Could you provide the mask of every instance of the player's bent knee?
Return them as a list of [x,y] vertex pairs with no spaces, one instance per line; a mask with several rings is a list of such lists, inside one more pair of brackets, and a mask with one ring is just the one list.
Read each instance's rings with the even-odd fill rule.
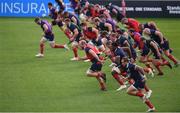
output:
[[74,48],[78,46],[78,42],[74,41],[73,43],[72,41],[72,48]]
[[114,66],[112,69],[112,73],[113,71],[116,72],[118,75],[120,72],[120,71],[118,67]]
[[55,47],[55,44],[50,44],[50,47],[53,48]]
[[130,92],[129,87],[126,91],[127,94],[130,95]]
[[86,72],[87,77],[88,76],[91,76],[92,72],[88,69]]

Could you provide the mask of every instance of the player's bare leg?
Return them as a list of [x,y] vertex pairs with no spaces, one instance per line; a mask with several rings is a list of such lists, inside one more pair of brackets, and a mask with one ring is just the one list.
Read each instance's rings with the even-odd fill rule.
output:
[[68,46],[66,44],[64,45],[57,44],[53,41],[51,42],[50,43],[51,48],[63,48],[69,50]]
[[146,56],[141,56],[139,61],[142,63],[144,63],[146,67],[145,66],[144,71],[153,77],[154,77],[154,75],[153,70],[154,70],[151,65],[150,62],[149,63]]
[[73,43],[72,41],[72,48],[74,55],[74,57],[70,60],[74,61],[77,61],[78,59],[78,42],[74,41]]
[[88,77],[96,77],[97,81],[98,79],[99,85],[100,83],[101,90],[106,90],[106,88],[105,84],[104,79],[103,79],[105,75],[104,76],[102,72],[95,72],[88,69],[86,73]]
[[142,90],[137,90],[132,84],[127,90],[127,94],[134,96],[137,96],[141,98],[145,104],[149,107],[148,111],[155,111],[155,107],[153,105],[150,101],[149,98],[148,100]]
[[43,57],[44,57],[44,45],[45,47],[44,43],[48,40],[46,38],[42,37],[40,41],[39,48],[40,46],[39,51],[39,53],[35,56],[40,58]]
[[123,79],[121,77],[118,73],[120,73],[119,69],[117,68],[119,67],[113,67],[112,72],[111,73],[114,79],[118,82],[120,86],[117,90],[118,91],[119,91],[126,88],[127,87],[124,83]]
[[168,58],[174,62],[175,66],[178,66],[179,62],[178,61],[169,51],[170,50],[165,50],[164,53]]

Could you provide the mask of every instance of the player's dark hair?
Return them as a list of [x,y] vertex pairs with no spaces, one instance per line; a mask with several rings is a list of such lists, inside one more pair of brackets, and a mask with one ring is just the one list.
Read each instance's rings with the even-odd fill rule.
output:
[[63,17],[67,17],[69,13],[66,11],[65,11],[63,15]]
[[130,32],[132,33],[136,31],[133,29],[129,29],[129,33]]
[[129,62],[129,58],[128,57],[124,57],[122,58],[125,62]]
[[117,35],[115,34],[117,33],[113,32],[109,35],[112,36],[113,36],[113,37]]
[[34,19],[34,22],[38,22],[40,19],[41,18],[37,17]]
[[101,34],[101,36],[107,36],[108,34],[108,32],[107,31],[103,31],[99,34]]
[[68,22],[72,21],[68,18],[65,18],[64,21]]
[[100,18],[104,18],[107,17],[103,14],[102,14],[98,17]]
[[52,6],[53,5],[50,1],[48,4],[48,6]]
[[59,14],[63,14],[63,10],[59,10],[58,13]]
[[87,26],[87,23],[83,22],[82,24],[81,22],[81,26]]
[[118,47],[118,43],[117,42],[113,42],[112,45],[114,47]]
[[95,17],[94,20],[96,22],[100,22],[100,19],[97,17]]
[[112,43],[112,41],[107,41],[106,45],[111,45]]

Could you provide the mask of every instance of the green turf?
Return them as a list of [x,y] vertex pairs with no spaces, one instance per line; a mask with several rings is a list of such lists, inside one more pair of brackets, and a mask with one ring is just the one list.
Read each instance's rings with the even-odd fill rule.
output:
[[[108,79],[107,83],[108,91],[104,92],[99,90],[97,81],[93,78],[89,78],[85,76],[85,73],[90,64],[82,62],[73,62],[69,59],[73,56],[72,51],[66,51],[62,49],[51,49],[47,42],[46,46],[45,57],[41,59],[35,58],[35,54],[38,52],[39,46],[39,42],[41,35],[41,31],[40,27],[33,23],[33,19],[21,18],[0,18],[0,111],[14,111],[18,112],[23,111],[30,111],[34,112],[39,111],[45,112],[46,111],[50,112],[57,111],[69,112],[73,111],[78,112],[125,112],[146,111],[147,107],[143,104],[139,98],[127,95],[125,90],[121,92],[116,92],[115,90],[118,86],[117,82],[112,77],[110,73],[111,70],[108,66],[110,62],[106,62],[103,70],[107,73]],[[175,68],[171,69],[164,67],[165,75],[162,77],[157,77],[148,79],[148,84],[153,91],[151,99],[158,111],[180,111],[180,79],[179,68]],[[180,23],[180,19],[158,19],[154,18],[152,19],[137,19],[143,22],[154,20],[161,30],[169,40],[172,48],[174,48],[173,54],[180,59]],[[67,40],[62,32],[59,31],[58,27],[53,27],[57,43],[65,43]],[[79,52],[83,57],[83,51]]]

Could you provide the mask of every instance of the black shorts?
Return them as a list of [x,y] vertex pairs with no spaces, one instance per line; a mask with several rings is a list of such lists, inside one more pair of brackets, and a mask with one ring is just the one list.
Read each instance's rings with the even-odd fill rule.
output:
[[99,38],[97,42],[96,39],[94,39],[92,40],[93,44],[95,44],[97,46],[101,46],[102,44],[101,38],[100,40]]
[[52,35],[45,35],[44,37],[49,41],[54,41],[54,34],[50,34]]
[[118,13],[117,16],[117,20],[119,21],[123,20],[121,19],[124,18],[124,16],[120,13]]
[[137,89],[143,89],[145,85],[145,81],[139,80],[141,81],[134,81],[136,82],[132,85]]
[[132,57],[135,61],[137,57],[137,55],[136,51],[132,51]]
[[81,33],[79,33],[75,39],[74,41],[79,42],[81,37]]
[[52,20],[54,21],[51,21],[51,23],[54,27],[55,24],[56,26],[57,24],[56,20]]
[[96,62],[92,63],[92,64],[90,68],[91,71],[98,72],[96,71],[101,71],[102,67],[102,64],[99,62]]
[[144,45],[142,52],[141,51],[141,56],[147,56],[149,54],[150,50],[146,47]]
[[162,49],[165,50],[169,50],[169,42],[168,41],[164,41],[164,44],[161,45]]

